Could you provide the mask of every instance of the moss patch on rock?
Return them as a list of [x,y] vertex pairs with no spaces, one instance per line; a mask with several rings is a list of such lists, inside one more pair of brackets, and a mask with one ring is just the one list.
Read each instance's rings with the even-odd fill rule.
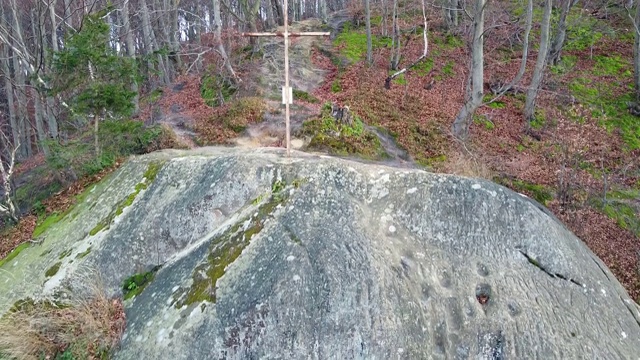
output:
[[20,252],[29,247],[30,243],[23,243],[18,246],[12,251],[3,259],[0,260],[0,268],[15,258]]
[[33,232],[33,233],[32,237],[35,238],[41,235],[49,228],[54,224],[61,220],[64,217],[57,213],[53,213],[47,217],[41,222],[37,225]]
[[75,258],[77,259],[81,259],[87,256],[91,251],[91,247],[84,251],[84,252],[77,254]]
[[101,231],[109,228],[112,222],[117,216],[121,215],[126,207],[130,206],[141,191],[146,189],[155,179],[165,162],[161,161],[159,162],[153,162],[149,163],[147,169],[143,175],[143,179],[142,182],[137,184],[134,192],[130,194],[122,201],[117,205],[115,210],[111,212],[108,216],[101,220],[89,233],[90,236],[94,236]]
[[52,277],[57,274],[62,264],[61,262],[58,262],[55,264],[46,271],[45,274],[46,277]]
[[156,273],[160,268],[160,266],[157,266],[150,270],[150,271],[133,275],[124,280],[122,288],[125,300],[129,299],[138,295],[143,291],[146,286],[152,282],[154,278]]
[[353,121],[351,125],[337,122],[331,114],[331,104],[325,104],[319,117],[307,121],[303,124],[300,135],[305,136],[311,136],[311,140],[308,146],[309,149],[327,151],[331,154],[340,156],[355,155],[367,159],[384,159],[389,157],[376,134],[366,129],[362,120],[357,116],[353,115]]
[[[264,223],[277,207],[286,202],[289,196],[287,189],[294,185],[288,185],[283,181],[275,181],[269,197],[259,196],[265,201],[259,201],[258,210],[252,215],[237,222],[222,234],[212,241],[206,261],[200,265],[193,271],[192,284],[189,289],[181,289],[174,293],[174,299],[173,303],[177,309],[196,303],[206,301],[216,303],[217,281],[225,274],[227,267],[235,261],[249,244],[252,238],[263,229]],[[293,183],[302,184],[301,180]]]

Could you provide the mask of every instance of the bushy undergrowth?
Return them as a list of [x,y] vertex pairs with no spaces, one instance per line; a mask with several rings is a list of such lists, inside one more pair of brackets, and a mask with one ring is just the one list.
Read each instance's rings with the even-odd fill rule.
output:
[[158,125],[146,127],[142,122],[130,120],[114,120],[101,122],[99,129],[99,144],[100,152],[96,154],[92,139],[93,133],[89,132],[64,144],[53,142],[49,144],[50,154],[47,158],[47,165],[53,170],[68,174],[74,179],[95,174],[114,165],[118,159],[135,154],[140,154],[170,146],[175,144],[175,136],[171,130]]

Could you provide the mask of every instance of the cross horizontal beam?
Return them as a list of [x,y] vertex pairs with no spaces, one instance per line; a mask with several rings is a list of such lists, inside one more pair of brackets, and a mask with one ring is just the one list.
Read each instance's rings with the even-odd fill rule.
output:
[[[330,32],[289,32],[288,35],[289,37],[312,36],[330,36]],[[261,37],[274,37],[272,36],[284,37],[284,32],[276,32],[272,33],[264,32],[256,32],[254,33],[242,33],[242,36]]]

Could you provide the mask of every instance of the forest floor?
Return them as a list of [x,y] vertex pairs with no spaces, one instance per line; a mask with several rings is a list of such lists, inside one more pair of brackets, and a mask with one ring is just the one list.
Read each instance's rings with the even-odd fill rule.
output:
[[[605,262],[634,299],[640,302],[640,161],[640,120],[627,113],[626,104],[631,98],[633,37],[630,30],[615,26],[617,19],[600,19],[592,14],[572,13],[562,64],[549,67],[537,103],[536,119],[532,124],[532,131],[526,132],[522,112],[526,87],[480,108],[474,118],[469,141],[461,144],[450,132],[452,122],[463,103],[470,55],[463,36],[442,31],[435,11],[429,25],[429,54],[426,60],[392,82],[390,90],[384,88],[391,52],[391,39],[384,34],[379,15],[373,18],[374,63],[370,66],[365,65],[366,39],[362,22],[354,21],[350,12],[341,12],[331,17],[326,25],[314,20],[294,24],[297,30],[333,31],[331,39],[295,39],[292,43],[292,82],[295,104],[292,108],[294,148],[309,151],[322,149],[309,147],[316,137],[305,126],[316,121],[326,125],[324,104],[330,102],[348,106],[362,124],[361,129],[347,129],[355,136],[339,140],[353,142],[347,150],[326,148],[328,152],[342,156],[361,158],[365,161],[383,161],[395,166],[416,166],[435,171],[489,179],[532,197],[546,206]],[[263,40],[257,53],[239,45],[230,51],[236,61],[236,69],[243,82],[237,89],[215,75],[217,65],[198,75],[182,75],[170,86],[145,96],[141,118],[148,122],[161,122],[174,129],[184,146],[189,147],[211,144],[234,146],[284,146],[284,115],[280,100],[282,39]],[[488,83],[511,80],[520,65],[521,44],[515,24],[491,29],[485,38],[485,79]],[[411,8],[401,10],[400,27],[404,30],[401,67],[416,60],[423,52],[421,13]],[[28,215],[8,236],[12,236],[11,246],[0,247],[0,259],[19,243],[31,238],[37,219]],[[47,203],[49,207],[68,206],[81,192],[84,184],[78,184]],[[521,84],[528,84],[536,57],[539,29],[533,28],[527,71]],[[363,148],[363,143],[374,141],[390,156],[380,156],[380,151]],[[215,103],[219,93],[224,101]]]

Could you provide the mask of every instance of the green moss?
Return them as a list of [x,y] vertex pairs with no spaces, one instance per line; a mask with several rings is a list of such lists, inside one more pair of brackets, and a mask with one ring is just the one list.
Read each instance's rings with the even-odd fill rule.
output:
[[455,76],[455,72],[453,68],[454,64],[456,64],[452,61],[450,60],[443,66],[442,71],[443,75],[446,77],[451,77]]
[[87,256],[91,251],[91,247],[90,247],[85,251],[76,255],[76,259],[81,259]]
[[147,185],[148,184],[152,183],[156,179],[157,175],[162,168],[165,162],[161,161],[153,161],[155,162],[150,162],[143,176],[146,180]]
[[530,121],[530,126],[534,129],[540,129],[544,127],[546,123],[546,116],[543,110],[541,109],[537,109],[534,114],[534,118]]
[[520,179],[504,177],[498,177],[493,180],[497,183],[510,188],[515,191],[523,193],[528,196],[534,199],[545,206],[548,202],[554,198],[552,191],[546,187],[542,185],[537,184],[533,184]]
[[40,257],[44,257],[51,253],[54,250],[52,249],[48,249],[44,251],[40,254]]
[[163,93],[163,89],[158,88],[152,91],[145,97],[141,99],[141,102],[147,104],[152,104],[157,102],[162,97]]
[[294,100],[300,100],[305,101],[311,103],[319,103],[319,100],[315,97],[311,95],[307,92],[295,89],[292,90]]
[[564,46],[564,50],[569,51],[577,50],[578,51],[582,51],[587,49],[597,43],[603,37],[603,33],[594,29],[597,21],[591,17],[587,17],[577,21],[578,22],[570,22],[571,24],[567,29],[567,38]]
[[587,106],[591,111],[591,116],[595,119],[610,132],[617,130],[619,134],[626,146],[625,150],[632,151],[640,148],[640,122],[637,117],[629,113],[627,103],[634,103],[634,97],[631,90],[623,95],[616,95],[611,84],[604,82],[594,82],[585,78],[580,77],[569,83],[569,89],[579,102]]
[[421,77],[427,76],[432,70],[434,65],[433,60],[432,58],[427,58],[412,68],[412,71],[416,74]]
[[488,130],[493,130],[495,127],[494,123],[485,116],[476,114],[474,114],[473,118],[474,122],[480,124],[484,125],[485,129]]
[[54,224],[61,220],[62,217],[57,213],[54,213],[49,216],[43,221],[37,225],[33,232],[32,238],[36,238],[41,235],[49,228]]
[[594,56],[596,62],[594,68],[594,75],[613,76],[625,75],[626,76],[631,76],[631,72],[628,70],[632,67],[628,60],[624,60],[618,55],[609,55],[605,56],[601,55]]
[[94,236],[95,235],[109,225],[107,224],[111,222],[112,218],[108,218],[99,222],[89,233],[90,236]]
[[125,208],[132,205],[138,195],[142,190],[146,190],[151,183],[156,179],[157,175],[164,165],[164,161],[158,162],[149,162],[147,169],[143,175],[143,181],[135,186],[135,191],[127,196],[124,200],[117,204],[116,209],[110,213],[107,217],[100,221],[90,232],[90,236],[93,236],[104,229],[108,229],[112,221],[123,213]]
[[574,55],[567,55],[562,56],[559,64],[555,65],[550,65],[549,68],[551,72],[557,75],[563,75],[571,72],[575,67],[577,65],[578,57]]
[[610,218],[616,221],[617,225],[622,228],[632,231],[636,236],[640,236],[640,219],[638,216],[639,209],[634,204],[640,194],[640,190],[632,189],[628,190],[618,190],[607,192],[607,199],[606,204],[601,197],[591,199],[591,204],[597,209],[601,211]]
[[342,86],[341,88],[340,80],[339,79],[335,79],[332,83],[331,89],[333,93],[337,93],[342,91]]
[[351,125],[337,122],[331,115],[331,108],[330,104],[325,104],[319,117],[306,121],[303,125],[301,132],[303,136],[311,136],[311,140],[308,146],[309,149],[326,150],[331,154],[340,156],[353,155],[368,159],[383,159],[388,157],[377,135],[366,129],[364,124],[360,118],[353,114],[354,119]]
[[55,264],[46,271],[45,274],[46,277],[51,277],[57,274],[62,264],[61,262],[58,262]]
[[272,186],[272,193],[267,201],[259,205],[257,213],[238,222],[212,241],[206,261],[197,267],[193,273],[193,282],[190,288],[174,293],[174,305],[178,308],[205,301],[216,303],[216,297],[217,281],[225,274],[227,267],[235,261],[250,242],[252,238],[263,229],[264,222],[278,206],[286,202],[288,198],[288,191],[284,191],[287,185],[282,181],[276,181]]
[[22,251],[30,246],[31,245],[27,242],[28,243],[23,243],[19,245],[13,250],[4,258],[0,260],[0,268],[11,261],[12,260]]
[[59,255],[59,259],[61,260],[67,257],[72,253],[73,249],[69,249],[63,252]]
[[150,271],[143,273],[133,275],[124,280],[122,287],[124,300],[126,300],[141,294],[145,287],[152,282],[157,272],[160,268],[160,266],[156,266]]
[[[342,55],[352,62],[357,62],[363,60],[367,49],[367,45],[366,34],[360,30],[351,30],[349,26],[345,26],[345,29],[336,37],[335,42],[341,54]],[[391,37],[373,36],[372,38],[372,48],[374,49],[384,47],[389,47],[391,44]]]
[[[488,107],[494,109],[501,109],[506,107],[506,103],[503,103],[505,102],[498,100],[496,100],[492,102],[487,104]],[[486,94],[483,98],[483,102],[486,103],[492,100],[493,100],[494,96],[491,94]]]
[[[228,102],[231,97],[237,92],[237,87],[231,83],[229,79],[220,75],[213,75],[207,74],[201,78],[201,95],[207,105],[212,107],[216,107]],[[221,102],[220,96],[222,96],[222,100]]]
[[[400,85],[405,85],[407,84],[407,80],[404,73],[402,74],[401,74],[395,78],[393,80],[394,83]],[[396,72],[394,71],[390,71],[389,74],[391,75]]]

